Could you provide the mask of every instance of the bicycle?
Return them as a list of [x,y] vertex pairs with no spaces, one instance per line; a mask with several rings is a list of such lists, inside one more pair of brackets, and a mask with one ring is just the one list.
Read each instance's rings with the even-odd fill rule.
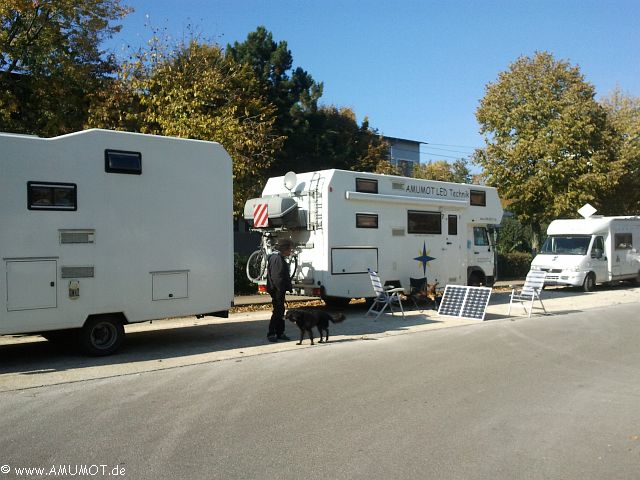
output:
[[[270,234],[263,234],[260,248],[251,254],[247,262],[246,269],[247,278],[253,283],[257,284],[266,279],[267,264],[269,255],[273,252],[278,239]],[[291,255],[288,257],[287,262],[289,265],[291,279],[293,280],[297,272],[298,262],[298,246],[293,242]]]

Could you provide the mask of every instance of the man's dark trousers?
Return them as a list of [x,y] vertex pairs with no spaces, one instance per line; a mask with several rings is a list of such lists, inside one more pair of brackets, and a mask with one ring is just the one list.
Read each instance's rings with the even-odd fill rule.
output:
[[282,335],[285,330],[285,323],[284,319],[285,309],[285,296],[286,292],[281,290],[276,289],[271,292],[273,310],[270,322],[268,328],[268,336],[275,335]]

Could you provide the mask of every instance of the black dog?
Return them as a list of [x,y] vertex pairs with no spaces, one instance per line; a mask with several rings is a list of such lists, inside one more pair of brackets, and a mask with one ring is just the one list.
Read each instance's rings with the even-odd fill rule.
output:
[[[300,341],[296,344],[301,346],[305,331],[308,332],[312,346],[314,343],[313,334],[312,330],[316,326],[320,334],[320,338],[319,343],[328,342],[329,336],[328,326],[330,321],[334,323],[342,322],[346,317],[342,314],[332,315],[326,312],[319,310],[298,310],[294,309],[287,312],[285,318],[297,324],[301,332]],[[326,337],[323,341],[323,331],[326,332]]]

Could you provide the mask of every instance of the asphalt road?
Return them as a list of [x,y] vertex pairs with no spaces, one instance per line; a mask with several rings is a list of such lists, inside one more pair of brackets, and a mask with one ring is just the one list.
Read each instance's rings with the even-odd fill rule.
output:
[[637,479],[640,471],[640,328],[636,303],[515,321],[509,319],[360,341],[344,340],[309,348],[268,352],[253,356],[112,377],[0,393],[0,468],[12,470],[0,478],[16,478],[15,467],[102,468],[94,478],[117,472],[122,479],[386,479],[392,478],[457,479]]

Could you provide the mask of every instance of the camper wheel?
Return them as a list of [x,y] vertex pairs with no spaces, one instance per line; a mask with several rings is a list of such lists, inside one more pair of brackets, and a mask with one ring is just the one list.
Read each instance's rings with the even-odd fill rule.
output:
[[118,316],[112,315],[89,318],[79,333],[79,342],[82,349],[85,353],[94,356],[101,356],[110,355],[118,349],[124,340],[124,329],[122,320]]
[[592,292],[595,288],[596,283],[596,279],[594,274],[593,272],[589,272],[586,276],[584,281],[583,284],[583,291],[586,292]]
[[472,271],[469,275],[467,285],[472,286],[482,286],[486,284],[486,279],[484,275],[481,271]]

